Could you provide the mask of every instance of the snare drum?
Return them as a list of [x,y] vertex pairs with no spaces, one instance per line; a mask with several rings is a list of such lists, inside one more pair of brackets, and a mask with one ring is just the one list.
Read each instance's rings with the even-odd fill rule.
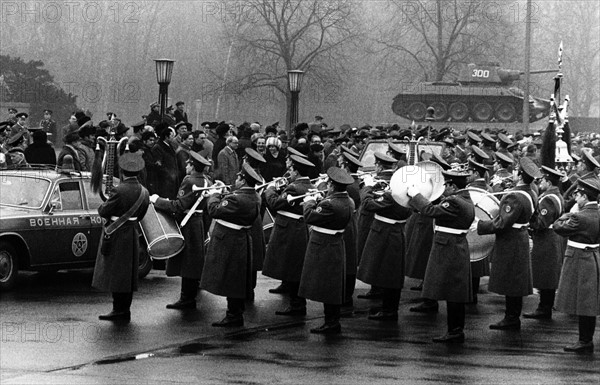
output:
[[179,226],[175,219],[155,209],[154,205],[150,204],[145,216],[140,222],[140,226],[147,245],[148,254],[154,259],[168,259],[178,254],[184,248],[185,242],[180,230]]

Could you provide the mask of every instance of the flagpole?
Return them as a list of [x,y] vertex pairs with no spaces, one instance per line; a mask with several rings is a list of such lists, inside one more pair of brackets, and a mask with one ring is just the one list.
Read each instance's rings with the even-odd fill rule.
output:
[[525,86],[523,102],[523,112],[522,116],[523,130],[524,133],[529,133],[529,109],[530,82],[531,40],[531,0],[527,0],[526,13],[526,33],[525,56]]

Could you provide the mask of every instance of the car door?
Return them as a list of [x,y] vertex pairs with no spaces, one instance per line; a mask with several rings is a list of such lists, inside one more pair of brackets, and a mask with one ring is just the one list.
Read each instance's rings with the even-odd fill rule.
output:
[[53,187],[48,205],[45,209],[41,228],[44,232],[40,234],[37,252],[32,252],[32,265],[59,264],[63,265],[76,264],[85,265],[96,257],[91,250],[91,216],[84,206],[81,181],[77,179],[62,179],[57,181]]

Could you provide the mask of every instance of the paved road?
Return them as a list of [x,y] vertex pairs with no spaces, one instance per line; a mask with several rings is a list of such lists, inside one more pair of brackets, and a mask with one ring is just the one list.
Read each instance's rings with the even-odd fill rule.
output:
[[[600,384],[599,354],[579,356],[562,352],[562,347],[577,339],[577,318],[557,313],[552,321],[524,321],[521,332],[490,331],[487,325],[498,320],[504,308],[503,298],[492,294],[480,295],[480,304],[470,308],[467,317],[467,341],[462,346],[441,346],[431,342],[431,337],[443,332],[445,327],[445,307],[442,303],[438,315],[424,315],[408,312],[419,294],[408,290],[403,291],[399,322],[383,323],[366,320],[369,301],[356,299],[356,311],[352,318],[343,318],[343,334],[335,336],[311,335],[308,330],[322,323],[322,307],[310,301],[307,317],[289,319],[275,316],[273,311],[285,305],[285,297],[266,292],[278,282],[260,276],[256,302],[247,309],[245,327],[226,330],[211,327],[210,323],[223,318],[225,299],[201,292],[199,310],[187,314],[163,308],[178,295],[179,281],[154,270],[143,282],[134,297],[131,325],[120,326],[98,321],[96,316],[110,309],[110,296],[90,290],[91,273],[87,270],[49,275],[31,274],[23,277],[19,291],[2,294],[0,302],[0,384],[189,384],[272,384],[385,384],[389,383],[532,384]],[[525,309],[532,309],[538,300],[537,295],[525,299]],[[366,291],[368,286],[358,283],[358,293]],[[416,283],[408,279],[406,288]]]

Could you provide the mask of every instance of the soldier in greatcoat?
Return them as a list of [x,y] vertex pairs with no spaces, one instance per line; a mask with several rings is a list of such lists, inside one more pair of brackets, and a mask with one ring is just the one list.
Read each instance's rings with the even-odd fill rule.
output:
[[470,256],[468,242],[466,236],[475,217],[475,209],[469,192],[465,190],[467,174],[454,171],[444,171],[445,181],[444,199],[438,204],[434,205],[419,193],[418,188],[414,186],[408,187],[407,194],[411,197],[409,204],[416,209],[423,215],[431,217],[435,219],[433,243],[425,275],[423,290],[423,297],[433,299],[447,301],[447,333],[440,337],[433,338],[433,342],[464,342],[465,308],[464,304],[472,300],[472,288],[470,274]]
[[[370,232],[371,226],[374,219],[374,212],[365,209],[363,201],[358,211],[357,228],[356,243],[357,241],[357,254],[359,265],[365,248],[366,241]],[[390,181],[396,166],[397,160],[381,152],[374,152],[376,171],[376,178],[388,182]],[[368,299],[382,299],[382,292],[376,285],[372,285],[370,291],[364,294],[358,295],[357,298]],[[380,191],[384,186],[378,186]]]
[[[204,211],[206,207],[206,202],[204,198],[195,209],[188,221],[181,229],[185,242],[185,246],[181,252],[166,261],[166,276],[178,276],[182,278],[180,298],[175,302],[167,305],[167,309],[174,309],[183,310],[196,308],[196,298],[204,262],[204,245],[206,232],[204,228]],[[210,166],[210,162],[195,152],[191,151],[186,168],[187,174],[180,186],[176,199],[166,199],[155,194],[150,197],[150,201],[154,204],[156,209],[165,212],[174,217],[178,224],[182,222],[201,195],[201,191],[193,191],[193,186],[200,187],[209,187],[212,183],[205,173]]]
[[520,330],[520,316],[522,308],[523,297],[532,294],[533,290],[532,285],[531,264],[529,250],[529,239],[527,228],[537,205],[537,194],[532,190],[531,185],[535,179],[541,177],[539,169],[531,159],[525,157],[520,159],[519,180],[515,188],[503,196],[500,202],[498,215],[491,220],[479,221],[477,225],[477,234],[495,234],[496,238],[489,283],[488,287],[490,291],[505,296],[506,304],[505,317],[497,323],[490,325],[490,329],[505,330]]
[[123,218],[124,224],[113,233],[111,237],[110,247],[106,251],[104,236],[102,237],[95,264],[92,286],[103,291],[112,292],[113,302],[113,309],[110,313],[98,316],[100,320],[121,321],[129,322],[133,291],[137,290],[139,260],[138,250],[139,246],[139,237],[137,229],[137,222],[143,218],[149,205],[149,193],[139,182],[136,176],[144,167],[144,162],[140,154],[128,153],[120,157],[118,163],[124,177],[120,184],[115,187],[113,195],[98,208],[99,215],[106,219],[108,226],[126,214],[142,195],[140,206],[127,218]]
[[[469,167],[472,173],[472,182],[467,185],[468,188],[477,188],[489,192],[493,192],[487,182],[488,176],[486,167],[481,163],[477,161],[475,157],[471,157],[468,161]],[[490,270],[490,265],[489,258],[487,255],[486,257],[477,261],[471,262],[471,272],[472,282],[473,298],[472,303],[477,305],[478,299],[477,295],[479,290],[481,277],[489,276]]]
[[567,248],[562,268],[556,301],[556,306],[558,310],[565,313],[577,315],[579,323],[579,337],[577,342],[564,348],[565,351],[581,353],[586,352],[594,352],[593,339],[596,323],[596,318],[600,313],[600,255],[599,251],[600,235],[600,217],[598,209],[597,197],[600,193],[600,180],[591,178],[586,180],[580,179],[577,183],[578,187],[574,194],[579,210],[578,212],[564,214],[553,224],[553,228],[559,235],[568,237]]
[[361,200],[364,209],[374,214],[374,219],[370,227],[370,231],[366,241],[358,271],[357,278],[364,282],[380,288],[382,295],[382,305],[378,307],[372,307],[368,318],[372,320],[387,321],[394,321],[398,319],[398,310],[401,292],[404,282],[404,264],[405,238],[404,229],[407,218],[412,214],[411,210],[398,204],[393,198],[390,191],[374,191],[375,180],[369,176],[364,179],[365,186],[361,191]]
[[[592,149],[588,148],[581,148],[581,161],[577,165],[577,172],[580,176],[579,175],[579,179],[592,179],[597,178],[597,171],[600,167],[600,163],[594,158]],[[577,184],[575,182],[563,195],[565,202],[565,210],[566,212],[570,211],[572,207],[576,204],[576,200],[572,195],[576,188],[577,188]]]
[[262,274],[269,277],[281,280],[286,283],[290,296],[290,302],[287,308],[276,312],[277,315],[297,316],[306,315],[306,300],[298,295],[298,291],[305,257],[308,238],[308,232],[303,215],[302,199],[291,199],[304,194],[315,188],[307,176],[309,171],[314,165],[305,158],[295,155],[290,155],[292,164],[289,170],[291,183],[280,192],[273,185],[266,189],[265,195],[269,209],[275,214],[275,221],[267,248]]
[[324,303],[325,323],[319,327],[311,329],[311,333],[324,334],[338,333],[341,331],[340,318],[341,306],[344,300],[345,278],[345,253],[343,233],[351,218],[354,210],[354,203],[346,191],[346,187],[355,181],[347,172],[333,166],[326,172],[329,178],[328,187],[328,196],[317,204],[315,195],[304,197],[304,215],[305,221],[311,228],[300,284],[299,295],[311,300]]
[[[255,220],[252,226],[251,232],[253,249],[252,252],[253,257],[251,290],[247,294],[246,300],[253,301],[255,297],[254,289],[256,288],[258,271],[262,270],[266,251],[266,244],[263,226],[263,219],[266,209],[266,200],[261,197],[261,209],[260,214]],[[263,183],[264,179],[260,171],[262,164],[263,166],[266,162],[265,158],[257,151],[249,147],[244,149],[245,153],[243,158],[243,162],[248,163],[261,178]],[[258,190],[260,196],[262,191]]]
[[252,246],[251,227],[260,212],[261,199],[253,187],[263,179],[246,163],[242,167],[241,174],[236,182],[236,190],[230,194],[224,194],[213,191],[207,201],[207,213],[216,221],[205,258],[205,262],[200,283],[200,287],[214,294],[227,297],[227,310],[226,315],[221,321],[211,324],[216,327],[230,327],[243,326],[244,301],[251,287],[252,261]]
[[531,252],[533,286],[540,292],[540,300],[537,309],[531,313],[522,314],[525,318],[544,319],[550,319],[552,315],[552,309],[554,305],[555,293],[558,286],[563,256],[563,239],[557,233],[552,230],[552,224],[562,215],[564,208],[564,201],[558,187],[563,174],[546,166],[542,166],[543,176],[539,186],[542,193],[539,197],[537,210],[530,220],[530,227],[532,234],[533,246]]
[[512,157],[504,153],[496,152],[494,155],[495,159],[494,168],[495,172],[490,181],[491,186],[493,192],[501,192],[514,186],[513,175],[512,168],[514,163]]
[[342,163],[340,167],[350,174],[354,180],[352,184],[347,186],[347,191],[354,204],[355,209],[351,219],[344,232],[344,238],[346,257],[346,278],[345,297],[343,307],[349,309],[353,308],[353,295],[356,284],[356,280],[358,260],[356,246],[357,221],[358,217],[357,208],[359,208],[361,203],[360,190],[361,180],[358,175],[358,169],[364,165],[355,157],[349,153],[344,151],[342,154]]

